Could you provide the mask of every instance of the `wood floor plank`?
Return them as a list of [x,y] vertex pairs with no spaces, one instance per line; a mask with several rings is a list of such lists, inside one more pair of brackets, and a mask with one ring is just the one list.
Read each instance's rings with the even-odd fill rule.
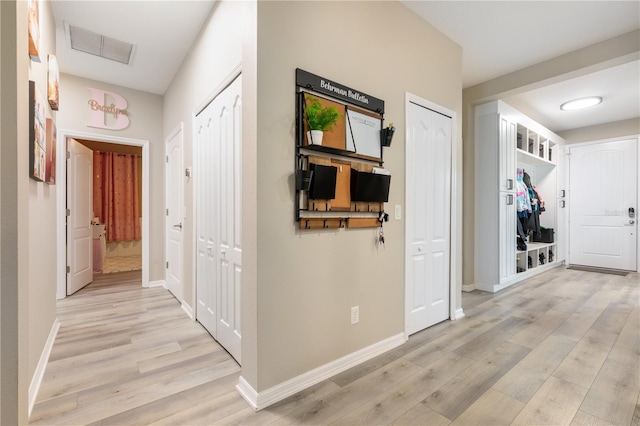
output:
[[616,344],[632,349],[636,348],[640,348],[640,306],[635,306],[622,330],[619,335]]
[[572,426],[614,426],[612,424],[583,411],[579,410],[575,416],[571,423]]
[[548,379],[525,406],[516,418],[512,422],[513,425],[561,425],[570,423],[576,414],[587,391],[587,389],[552,376]]
[[523,327],[529,323],[529,321],[521,318],[512,316],[507,318],[485,332],[481,334],[472,340],[457,348],[455,352],[461,356],[477,360],[483,359],[499,345],[521,331]]
[[329,379],[333,382],[342,387],[347,385],[393,361],[400,358],[413,351],[424,346],[428,342],[433,341],[442,337],[453,329],[457,324],[451,321],[445,321],[427,329],[421,331],[412,335],[408,342],[402,345],[337,375]]
[[529,324],[525,326],[517,333],[508,339],[511,343],[518,344],[532,349],[539,345],[542,342],[561,324],[566,321],[570,314],[553,310],[549,310],[539,315]]
[[627,304],[615,303],[610,303],[605,309],[594,323],[591,328],[597,330],[610,334],[619,334],[626,323],[633,309],[632,307]]
[[492,388],[500,392],[524,403],[528,402],[531,398],[551,375],[557,367],[565,358],[569,352],[573,349],[575,342],[571,340],[556,336],[550,336],[536,347],[499,380]]
[[516,364],[529,353],[531,349],[506,342],[504,342],[481,361],[477,362],[433,393],[425,399],[425,404],[451,420],[456,418],[467,409],[483,394]]
[[396,419],[392,424],[398,426],[411,425],[422,426],[426,425],[433,426],[445,426],[451,424],[451,420],[450,420],[426,405],[425,401],[421,401],[410,409],[404,414]]
[[597,308],[599,307],[587,307],[583,305],[565,321],[560,325],[556,329],[552,334],[574,340],[575,341],[579,341],[601,314],[605,307]]
[[640,390],[640,366],[638,361],[640,357],[640,348],[631,349],[621,345],[614,345],[587,394],[580,408],[586,412],[611,423],[622,425],[630,424],[635,412]]
[[474,361],[454,353],[449,353],[419,373],[370,400],[365,402],[359,407],[337,420],[332,424],[347,425],[357,425],[389,424],[420,402],[437,389],[473,365]]
[[131,409],[107,417],[101,420],[102,425],[110,425],[114,426],[125,425],[135,425],[148,424],[160,421],[176,413],[181,412],[187,407],[210,401],[229,392],[237,382],[239,374],[230,374],[213,381],[210,381],[175,394],[169,395]]
[[511,423],[526,404],[493,389],[489,389],[454,421],[452,425],[458,426],[469,425],[499,425]]
[[591,386],[607,357],[616,339],[616,335],[610,335],[597,330],[591,329],[585,335],[576,345],[563,362],[558,367],[553,374],[556,377],[587,388]]
[[401,358],[353,382],[334,393],[317,400],[311,401],[305,406],[296,407],[291,413],[283,417],[278,423],[294,425],[301,424],[329,424],[352,411],[368,401],[407,379],[419,373],[420,367]]

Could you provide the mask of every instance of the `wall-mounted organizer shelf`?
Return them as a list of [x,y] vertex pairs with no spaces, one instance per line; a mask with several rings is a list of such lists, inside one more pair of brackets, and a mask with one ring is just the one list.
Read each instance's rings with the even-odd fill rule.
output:
[[[383,128],[384,101],[297,68],[296,73],[296,149],[295,168],[296,182],[295,215],[301,229],[381,227],[382,222],[378,219],[388,199],[391,175],[383,166],[383,146],[390,146],[395,128]],[[339,112],[339,116],[333,127],[320,135],[310,132],[307,108],[318,102],[321,108],[332,108]]]

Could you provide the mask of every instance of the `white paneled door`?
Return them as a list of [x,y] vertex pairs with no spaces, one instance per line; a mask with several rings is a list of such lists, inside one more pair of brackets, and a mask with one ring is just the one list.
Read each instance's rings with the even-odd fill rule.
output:
[[93,151],[72,139],[68,139],[67,184],[67,295],[71,295],[91,282],[93,277],[93,254],[92,247],[93,239],[91,222],[92,218],[93,172]]
[[635,271],[637,258],[636,250],[637,236],[637,161],[637,139],[624,140],[574,147],[570,147],[569,166],[570,247],[569,254],[569,263],[573,264]]
[[196,193],[197,212],[196,229],[197,236],[196,285],[197,298],[196,317],[220,344],[240,363],[241,351],[240,297],[242,268],[241,231],[241,131],[242,125],[241,106],[241,76],[239,76],[206,107],[196,118],[196,152],[197,158]]
[[183,189],[183,134],[181,125],[166,141],[166,212],[165,231],[166,239],[166,269],[165,280],[167,288],[179,301],[183,301],[183,224],[184,212]]
[[449,318],[450,302],[450,234],[452,122],[452,118],[413,102],[407,103],[407,218],[407,266],[406,291],[407,331],[411,334]]

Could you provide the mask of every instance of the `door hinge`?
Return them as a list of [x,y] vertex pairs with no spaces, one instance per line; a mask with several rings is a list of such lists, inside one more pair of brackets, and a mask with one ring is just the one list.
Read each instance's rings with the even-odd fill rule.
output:
[[169,209],[166,209],[166,216],[169,216]]
[[166,265],[167,270],[169,267],[169,263],[167,260]]
[[70,273],[70,266],[66,266],[66,272],[67,274]]
[[167,154],[166,159],[167,164],[169,161],[169,157]]
[[70,216],[70,209],[66,209],[66,216]]
[[66,158],[67,160],[71,158],[71,154],[70,151],[67,151],[66,154]]

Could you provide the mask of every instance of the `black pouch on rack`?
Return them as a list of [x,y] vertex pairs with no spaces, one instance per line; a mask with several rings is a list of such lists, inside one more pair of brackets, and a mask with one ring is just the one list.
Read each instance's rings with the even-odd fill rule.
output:
[[533,234],[532,241],[536,242],[549,243],[553,243],[554,241],[554,229],[552,228],[542,228],[541,227],[539,236],[534,232]]

